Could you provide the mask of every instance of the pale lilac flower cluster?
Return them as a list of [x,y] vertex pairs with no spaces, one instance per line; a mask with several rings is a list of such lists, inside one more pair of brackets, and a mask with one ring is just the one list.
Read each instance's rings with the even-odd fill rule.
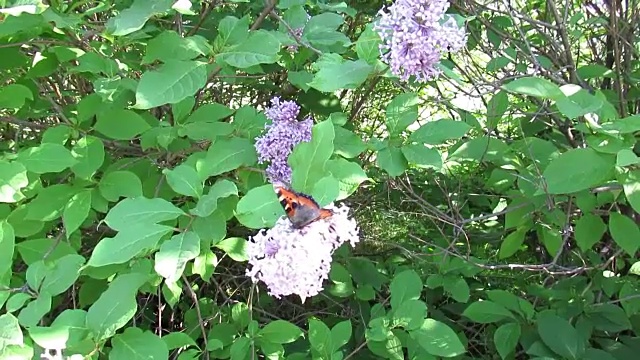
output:
[[266,117],[273,123],[266,125],[267,132],[263,136],[256,138],[255,148],[258,154],[258,159],[259,163],[269,162],[266,172],[268,178],[270,182],[291,182],[291,175],[292,171],[287,162],[288,157],[292,151],[295,145],[301,142],[307,142],[311,140],[313,121],[310,116],[301,121],[297,120],[300,108],[294,101],[281,101],[279,97],[274,97],[271,101],[271,107],[265,111]]
[[250,239],[247,250],[249,257],[249,267],[245,273],[251,277],[254,283],[261,281],[267,286],[269,294],[277,298],[294,294],[300,296],[302,303],[307,298],[317,295],[323,288],[323,281],[328,279],[333,253],[343,243],[349,242],[353,248],[359,241],[358,228],[355,220],[348,217],[349,208],[344,205],[337,207],[332,204],[326,208],[335,211],[331,217],[314,222],[301,229],[294,229],[290,221],[285,217],[280,218],[272,229],[263,230],[255,236]]
[[382,9],[378,13],[382,16],[374,28],[383,40],[380,46],[383,61],[389,65],[393,74],[406,81],[411,75],[415,76],[417,82],[427,82],[440,74],[437,64],[444,53],[448,51],[455,52],[463,48],[466,42],[466,35],[464,27],[459,27],[453,17],[444,14],[449,7],[449,0],[398,0],[386,10]]

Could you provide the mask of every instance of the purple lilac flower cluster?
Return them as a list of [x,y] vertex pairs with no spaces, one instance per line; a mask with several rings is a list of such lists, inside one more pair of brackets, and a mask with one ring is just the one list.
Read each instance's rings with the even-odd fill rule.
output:
[[314,222],[301,229],[294,229],[290,221],[285,217],[280,218],[273,228],[262,231],[250,239],[247,250],[249,257],[249,267],[246,272],[247,276],[251,277],[254,283],[261,281],[267,286],[269,294],[277,298],[294,294],[300,296],[302,303],[307,298],[317,295],[323,288],[323,281],[328,279],[333,253],[342,243],[349,242],[353,248],[359,241],[358,228],[355,220],[348,217],[349,208],[344,205],[337,207],[332,204],[326,207],[334,211],[334,215],[328,218]]
[[382,59],[390,66],[392,73],[405,81],[412,75],[416,77],[416,81],[421,82],[429,81],[440,74],[437,64],[444,53],[448,51],[455,52],[463,48],[466,42],[466,36],[464,27],[459,27],[453,17],[444,14],[449,7],[449,0],[397,0],[387,9],[381,9],[379,13],[382,17],[374,27],[382,39],[381,49]]
[[279,97],[274,97],[271,101],[271,107],[265,111],[266,116],[272,123],[266,126],[267,131],[263,136],[256,138],[255,148],[258,154],[258,159],[259,163],[269,162],[266,172],[268,178],[271,183],[282,182],[290,183],[292,171],[287,162],[288,157],[292,151],[295,145],[301,142],[307,142],[311,140],[313,122],[310,116],[301,121],[296,120],[299,114],[300,108],[294,101],[281,101]]

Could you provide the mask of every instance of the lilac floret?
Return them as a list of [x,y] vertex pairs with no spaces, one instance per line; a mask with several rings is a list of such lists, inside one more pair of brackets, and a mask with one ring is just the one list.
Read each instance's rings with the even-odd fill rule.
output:
[[383,40],[380,46],[383,61],[389,64],[392,73],[405,81],[411,76],[415,76],[417,82],[425,82],[433,79],[440,74],[437,64],[446,51],[456,52],[463,48],[466,42],[466,35],[464,27],[459,27],[453,17],[445,14],[450,5],[447,0],[399,0],[386,9],[380,9],[381,18],[374,28]]
[[270,182],[291,182],[291,169],[287,162],[288,157],[296,145],[301,142],[307,142],[311,140],[313,122],[310,116],[301,121],[297,120],[300,110],[299,105],[292,101],[280,101],[280,97],[274,97],[271,101],[271,107],[265,111],[266,116],[272,123],[266,126],[267,131],[263,136],[256,138],[255,148],[258,154],[258,159],[259,163],[269,163],[266,170],[267,176]]
[[335,213],[331,217],[314,222],[301,229],[295,229],[286,217],[280,218],[273,228],[267,230],[263,230],[251,238],[247,248],[249,266],[246,271],[246,275],[250,277],[254,283],[262,282],[266,285],[269,294],[277,298],[289,295],[298,295],[303,302],[308,298],[316,295],[323,290],[323,282],[328,279],[332,261],[332,256],[336,249],[345,243],[349,243],[353,248],[359,241],[359,231],[355,220],[348,216],[349,208],[344,205],[337,207],[332,204],[327,207]]

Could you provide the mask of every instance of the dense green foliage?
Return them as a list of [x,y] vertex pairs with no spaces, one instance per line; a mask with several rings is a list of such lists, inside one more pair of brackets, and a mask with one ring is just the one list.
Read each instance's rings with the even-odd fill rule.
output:
[[[303,0],[259,1],[114,0],[110,1],[2,1],[0,30],[0,359],[39,359],[44,352],[64,349],[64,358],[119,359],[477,359],[636,359],[640,351],[640,146],[640,5],[639,1],[454,1],[449,11],[465,22],[468,35],[467,48],[442,60],[443,75],[435,81],[421,84],[400,82],[380,60],[379,37],[371,26],[384,2]],[[323,199],[348,202],[360,226],[362,239],[354,251],[344,246],[335,254],[324,292],[302,304],[295,295],[277,300],[245,275],[247,240],[261,228],[270,227],[284,213],[257,160],[254,143],[267,122],[263,111],[273,96],[294,100],[315,119],[313,145],[294,149],[294,187]]]

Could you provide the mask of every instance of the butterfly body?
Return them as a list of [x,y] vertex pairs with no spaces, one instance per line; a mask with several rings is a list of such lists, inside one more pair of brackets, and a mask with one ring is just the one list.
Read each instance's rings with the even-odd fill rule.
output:
[[276,191],[279,200],[294,228],[300,229],[313,222],[318,220],[327,218],[333,215],[333,211],[321,208],[315,200],[311,196],[304,194],[282,187],[277,187]]

